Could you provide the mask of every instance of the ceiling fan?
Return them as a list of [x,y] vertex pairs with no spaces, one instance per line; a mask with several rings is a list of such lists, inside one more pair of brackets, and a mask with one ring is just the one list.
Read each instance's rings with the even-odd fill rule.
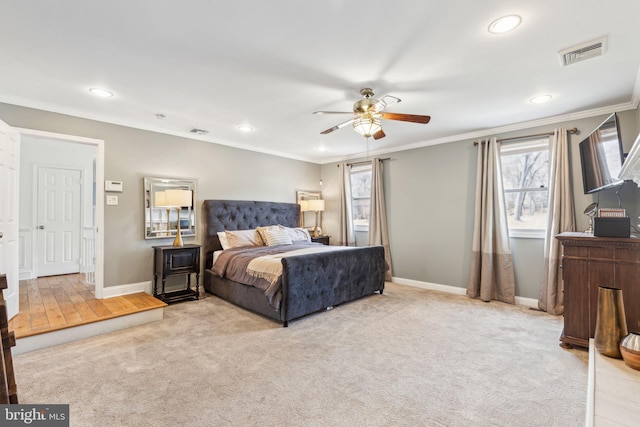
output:
[[352,124],[354,130],[362,135],[366,138],[372,137],[376,140],[386,136],[382,128],[382,124],[380,119],[384,119],[426,124],[430,122],[430,116],[386,112],[384,111],[388,106],[402,102],[399,98],[390,95],[386,95],[379,99],[373,98],[374,93],[371,88],[363,88],[360,92],[364,99],[355,102],[353,106],[353,112],[320,111],[316,111],[312,114],[354,114],[354,117],[347,121],[321,132],[321,134],[327,134],[346,126]]

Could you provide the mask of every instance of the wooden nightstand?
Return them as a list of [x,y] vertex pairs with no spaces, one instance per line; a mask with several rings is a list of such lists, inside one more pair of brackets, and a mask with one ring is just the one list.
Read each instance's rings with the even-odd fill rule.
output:
[[[197,300],[199,296],[200,254],[201,245],[189,244],[181,247],[167,246],[154,246],[154,283],[153,296],[167,303],[185,300]],[[165,292],[165,285],[167,277],[175,275],[183,275],[187,274],[187,288],[175,291]],[[191,287],[191,274],[196,273],[196,287],[194,291]],[[158,292],[157,283],[159,277],[162,281],[161,292]]]
[[329,245],[330,243],[330,236],[326,235],[325,236],[311,237],[311,240],[312,242],[321,243],[325,245]]

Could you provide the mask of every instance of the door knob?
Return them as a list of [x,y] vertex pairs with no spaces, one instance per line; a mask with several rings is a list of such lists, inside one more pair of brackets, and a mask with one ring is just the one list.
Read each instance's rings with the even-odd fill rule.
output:
[[1,231],[0,233],[0,238],[4,237],[3,236],[3,234]]
[[38,225],[38,229],[43,230],[45,228],[44,225],[40,225],[39,227]]

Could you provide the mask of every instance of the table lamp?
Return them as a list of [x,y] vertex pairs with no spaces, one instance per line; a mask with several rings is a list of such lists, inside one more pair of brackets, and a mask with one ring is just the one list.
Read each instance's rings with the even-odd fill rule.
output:
[[192,208],[192,190],[176,189],[167,189],[165,192],[165,201],[167,206],[178,208],[177,233],[173,245],[175,247],[180,247],[184,246],[181,234],[180,214],[182,207]]

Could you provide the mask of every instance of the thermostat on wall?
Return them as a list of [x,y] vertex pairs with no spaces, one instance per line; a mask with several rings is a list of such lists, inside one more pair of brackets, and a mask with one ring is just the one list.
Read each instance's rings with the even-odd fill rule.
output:
[[105,181],[105,191],[110,192],[123,192],[123,182],[121,181]]

